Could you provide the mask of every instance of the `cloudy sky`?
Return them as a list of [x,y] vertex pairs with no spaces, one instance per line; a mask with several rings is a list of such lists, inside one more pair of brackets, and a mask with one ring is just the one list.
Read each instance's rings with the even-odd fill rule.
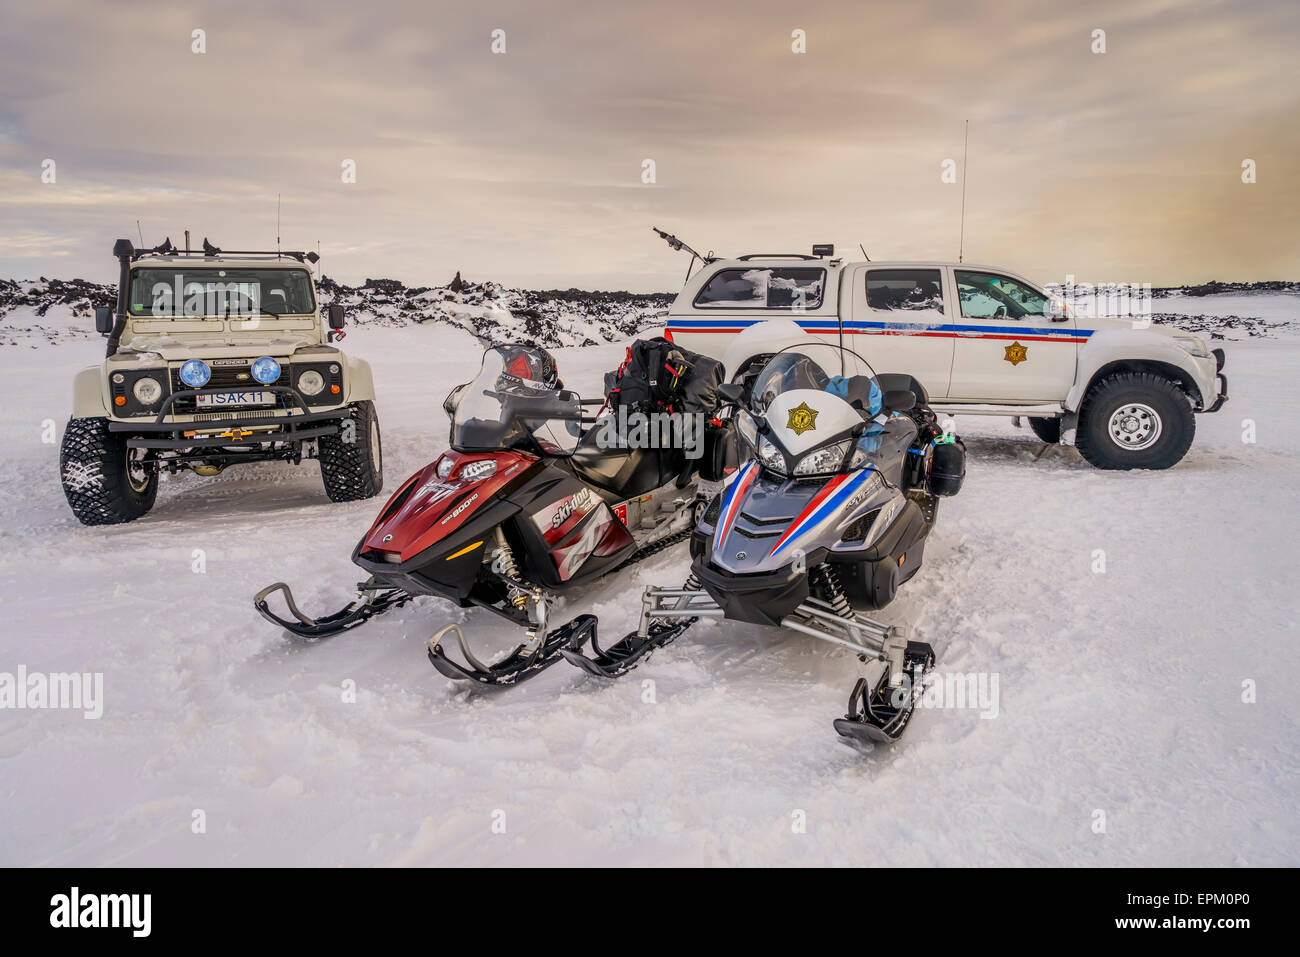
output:
[[[1294,0],[1087,0],[1073,4],[1043,0],[646,2],[344,2],[340,0],[89,2],[0,0],[0,276],[114,278],[111,243],[118,236],[181,240],[185,227],[230,249],[273,246],[280,193],[285,248],[322,248],[326,273],[349,282],[383,275],[419,285],[447,281],[453,273],[533,287],[675,290],[687,264],[648,230],[657,224],[706,252],[805,251],[815,241],[886,258],[956,258],[962,185],[942,182],[944,160],[962,161],[963,121],[970,119],[965,238],[967,261],[1002,264],[1044,282],[1078,279],[1166,284],[1214,279],[1300,279],[1300,8]],[[1257,183],[1241,182],[1246,159],[1255,160]],[[1092,53],[1094,30],[1105,30],[1106,53]],[[806,54],[792,52],[794,30],[806,33]],[[196,29],[205,31],[206,53],[192,53]],[[344,161],[355,161],[356,183],[343,183]],[[494,30],[504,31],[505,53],[492,52]],[[643,183],[644,161],[654,162],[655,183]],[[41,181],[46,160],[54,160],[54,182]]]

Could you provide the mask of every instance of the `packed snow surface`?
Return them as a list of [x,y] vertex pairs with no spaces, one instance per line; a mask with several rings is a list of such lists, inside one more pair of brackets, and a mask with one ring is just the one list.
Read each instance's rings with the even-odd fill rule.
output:
[[[57,480],[58,437],[69,414],[72,372],[103,355],[98,336],[16,336],[0,352],[0,537],[1,671],[103,673],[103,718],[65,710],[0,710],[0,865],[796,864],[883,865],[1297,865],[1298,714],[1296,475],[1300,473],[1300,342],[1294,293],[1164,299],[1157,309],[1262,320],[1225,335],[1232,399],[1218,415],[1197,416],[1197,437],[1185,461],[1167,472],[1104,473],[1000,418],[959,417],[970,454],[965,489],[942,505],[922,570],[881,615],[936,647],[941,672],[997,677],[996,707],[922,710],[899,745],[861,752],[832,732],[861,666],[849,655],[813,639],[738,624],[703,622],[623,679],[603,684],[562,663],[530,683],[495,694],[463,689],[433,672],[424,642],[442,624],[461,621],[477,639],[504,649],[517,635],[491,615],[424,598],[341,637],[312,645],[294,641],[255,614],[249,596],[269,581],[289,581],[307,611],[333,611],[347,601],[360,574],[348,555],[385,498],[334,506],[324,497],[317,465],[252,467],[208,480],[186,475],[164,482],[153,512],[129,526],[82,528],[69,512]],[[481,347],[469,331],[448,324],[374,325],[354,330],[344,346],[373,363],[384,440],[386,495],[447,445],[443,395],[473,372]],[[633,628],[642,586],[680,583],[688,568],[683,547],[583,590],[564,611],[597,613],[605,642]],[[556,350],[565,383],[593,395],[624,349],[619,343]],[[5,326],[40,325],[20,307]]]

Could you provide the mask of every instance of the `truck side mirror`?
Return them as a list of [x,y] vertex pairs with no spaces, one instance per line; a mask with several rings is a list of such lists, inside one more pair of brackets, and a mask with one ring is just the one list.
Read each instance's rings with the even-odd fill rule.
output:
[[344,309],[342,305],[338,304],[332,304],[327,307],[327,312],[328,324],[331,329],[340,330],[344,327]]
[[101,334],[107,335],[112,331],[114,323],[112,308],[105,306],[99,306],[94,309],[96,331]]

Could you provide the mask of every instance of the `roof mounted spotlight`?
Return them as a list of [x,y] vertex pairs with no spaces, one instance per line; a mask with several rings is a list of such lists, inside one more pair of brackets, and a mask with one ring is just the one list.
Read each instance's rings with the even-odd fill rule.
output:
[[834,254],[834,244],[814,244],[812,248],[812,255],[819,258],[830,256]]

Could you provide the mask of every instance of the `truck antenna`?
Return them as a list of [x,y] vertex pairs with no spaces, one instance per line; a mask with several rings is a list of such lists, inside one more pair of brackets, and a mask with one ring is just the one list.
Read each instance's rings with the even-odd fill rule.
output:
[[870,262],[870,259],[865,249],[864,245],[860,242],[859,246],[862,253],[865,261]]
[[669,234],[664,231],[652,226],[652,230],[658,234],[674,251],[685,251],[690,253],[692,258],[688,264],[686,279],[689,280],[691,269],[697,259],[704,264],[711,261],[715,258],[711,255],[706,257],[697,252],[674,235]]
[[968,147],[969,119],[965,123],[962,171],[962,189],[959,243],[959,263],[963,262],[964,246],[964,219],[966,192],[967,157]]

